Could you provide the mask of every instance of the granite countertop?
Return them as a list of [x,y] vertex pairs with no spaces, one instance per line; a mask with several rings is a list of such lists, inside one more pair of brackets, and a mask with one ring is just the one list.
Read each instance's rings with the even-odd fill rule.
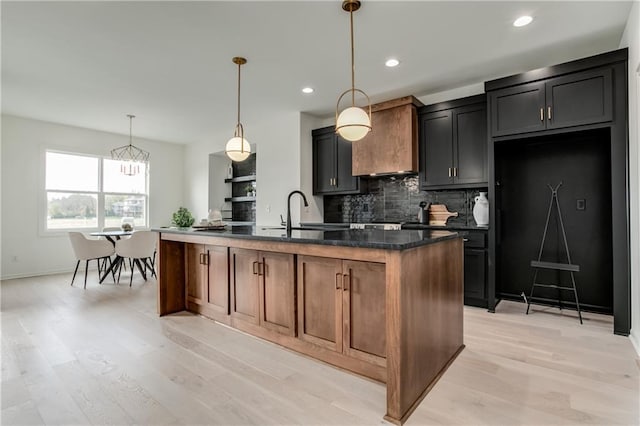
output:
[[463,237],[462,234],[446,230],[403,230],[399,231],[369,230],[352,230],[348,229],[340,230],[315,230],[295,229],[288,236],[284,228],[253,226],[235,226],[223,231],[201,230],[190,228],[154,228],[153,231],[164,233],[184,234],[231,238],[313,244],[395,250],[402,250],[434,243],[445,240]]
[[[408,222],[406,223],[402,223],[402,229],[411,230],[465,230],[465,231],[472,230],[482,230],[486,231],[490,228],[487,226],[481,226],[458,224],[450,224],[442,226],[423,224],[416,222]],[[312,226],[320,228],[322,227],[333,228],[349,228],[350,223],[303,223],[302,226]]]

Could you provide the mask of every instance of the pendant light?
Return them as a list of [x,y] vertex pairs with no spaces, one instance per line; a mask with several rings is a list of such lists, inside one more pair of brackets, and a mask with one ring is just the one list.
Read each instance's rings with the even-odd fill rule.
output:
[[136,117],[133,115],[126,115],[129,117],[130,127],[129,144],[111,150],[111,155],[113,160],[121,161],[121,173],[130,176],[137,175],[140,171],[140,163],[147,163],[149,159],[149,152],[143,150],[133,145],[132,144],[132,119]]
[[226,155],[233,161],[240,162],[246,160],[251,153],[251,148],[249,142],[244,137],[244,132],[243,127],[240,121],[240,73],[241,65],[246,64],[247,60],[242,57],[233,57],[232,62],[238,65],[238,83],[237,100],[238,98],[237,107],[237,122],[234,133],[234,136],[227,142],[225,150]]
[[[361,3],[359,0],[344,0],[342,4],[342,9],[350,13],[351,56],[351,88],[342,93],[338,99],[336,107],[336,132],[345,139],[349,141],[357,141],[363,138],[371,129],[371,107],[370,100],[366,93],[359,89],[355,88],[354,42],[353,27],[353,12],[359,10]],[[360,108],[355,105],[355,99],[356,91],[366,97],[368,106],[368,113],[364,109]],[[340,101],[347,93],[351,93],[351,106],[338,113]]]

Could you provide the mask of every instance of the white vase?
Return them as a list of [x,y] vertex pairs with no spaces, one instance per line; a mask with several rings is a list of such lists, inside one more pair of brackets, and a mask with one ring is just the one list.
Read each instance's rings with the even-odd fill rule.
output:
[[475,204],[473,210],[473,215],[477,226],[487,226],[489,223],[489,203],[487,197],[487,192],[479,192],[480,195],[475,197]]

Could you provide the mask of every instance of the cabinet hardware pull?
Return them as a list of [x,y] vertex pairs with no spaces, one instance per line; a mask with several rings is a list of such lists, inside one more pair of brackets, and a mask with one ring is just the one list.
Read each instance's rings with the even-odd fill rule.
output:
[[209,265],[209,253],[202,253],[203,263],[205,265]]
[[199,253],[199,264],[202,264],[202,253]]
[[457,167],[454,167],[453,170],[453,176],[456,177],[457,177],[458,173],[457,175]]
[[266,268],[264,262],[258,262],[258,275],[261,276],[265,275],[265,270]]
[[341,278],[342,274],[340,273],[336,273],[335,281],[336,289],[341,289],[341,286],[339,281]]
[[548,120],[551,120],[552,118],[551,110],[551,106],[548,106]]
[[542,108],[540,108],[540,121],[544,121],[544,109]]
[[[351,270],[349,270],[349,274],[343,274],[343,290],[345,291],[349,290],[349,288],[351,285]],[[349,283],[349,285],[346,284]],[[345,280],[346,278],[346,282]]]
[[452,177],[452,168],[450,168],[452,167],[448,168],[448,177]]
[[257,269],[258,261],[254,261],[253,264],[253,273],[254,275],[258,275]]

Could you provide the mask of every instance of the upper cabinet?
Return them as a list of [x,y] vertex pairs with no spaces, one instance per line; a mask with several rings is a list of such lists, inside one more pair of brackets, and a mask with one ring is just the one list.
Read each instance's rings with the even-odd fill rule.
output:
[[493,91],[489,96],[491,112],[491,128],[493,137],[517,134],[612,121],[612,68],[600,68],[515,86]]
[[418,159],[417,136],[418,129],[416,108],[423,105],[414,96],[408,96],[379,104],[372,105],[372,129],[366,137],[353,143],[353,175],[358,176],[388,174],[402,172],[418,172]]
[[420,184],[423,189],[436,189],[462,187],[487,186],[487,126],[486,99],[485,94],[427,106],[420,109],[419,119],[420,131]]
[[313,144],[313,195],[336,194],[351,194],[360,192],[360,179],[352,174],[352,144],[336,134],[334,126],[312,130]]

